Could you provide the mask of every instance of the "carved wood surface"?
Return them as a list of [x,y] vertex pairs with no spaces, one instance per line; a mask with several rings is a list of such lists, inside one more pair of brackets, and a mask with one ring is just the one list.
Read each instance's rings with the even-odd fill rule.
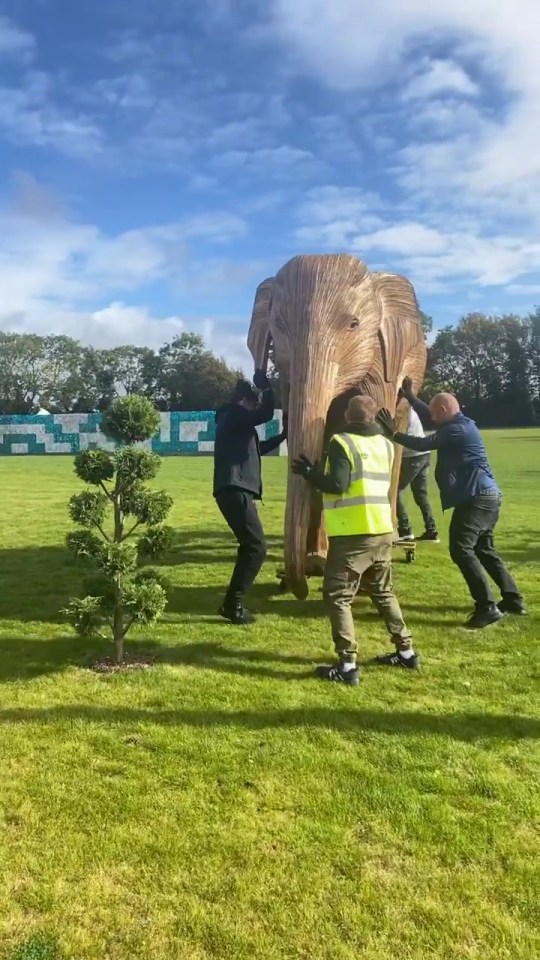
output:
[[[342,427],[343,412],[348,398],[356,393],[366,393],[372,396],[380,407],[385,406],[395,413],[398,389],[404,376],[411,376],[416,390],[421,386],[426,360],[426,348],[414,289],[406,278],[386,273],[371,273],[363,262],[348,254],[294,257],[272,278],[266,279],[257,289],[248,339],[248,344],[256,367],[266,367],[269,347],[273,341],[275,362],[288,400],[290,460],[303,453],[313,460],[320,460],[330,436]],[[306,554],[326,555],[326,539],[322,523],[320,495],[311,494],[304,481],[289,472],[285,524],[285,570],[294,593],[298,596],[307,595]],[[401,447],[396,452],[391,493],[394,507],[401,457]],[[406,408],[400,405],[398,416],[406,415]]]

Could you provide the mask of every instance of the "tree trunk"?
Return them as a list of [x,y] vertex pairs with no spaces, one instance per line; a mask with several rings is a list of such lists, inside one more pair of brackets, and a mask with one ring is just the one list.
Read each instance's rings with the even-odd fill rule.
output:
[[[124,653],[124,620],[122,578],[120,573],[114,579],[113,585],[114,593],[113,636],[115,648],[115,659],[117,664],[122,664]],[[120,505],[120,495],[119,491],[115,491],[114,506],[114,543],[121,543],[123,536],[123,523],[124,519]]]
[[117,664],[121,664],[123,660],[124,650],[124,630],[123,607],[122,591],[120,579],[118,576],[114,581],[114,603],[113,626],[113,636],[115,648],[115,659]]

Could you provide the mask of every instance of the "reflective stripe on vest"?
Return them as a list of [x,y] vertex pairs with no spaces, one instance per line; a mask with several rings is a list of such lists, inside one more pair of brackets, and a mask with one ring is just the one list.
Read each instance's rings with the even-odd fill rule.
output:
[[[353,466],[351,473],[351,482],[364,478],[366,479],[383,480],[387,479],[388,471],[391,471],[394,456],[392,444],[387,438],[382,438],[387,448],[387,464],[384,471],[370,471],[364,469],[363,460],[352,435],[346,434],[340,434],[339,440],[346,444],[348,454]],[[337,436],[333,439],[338,439]]]
[[[374,535],[392,532],[393,528],[391,509],[389,501],[390,477],[393,460],[393,446],[391,442],[380,435],[368,437],[350,434],[338,434],[333,437],[343,448],[351,464],[351,482],[348,490],[340,498],[330,494],[323,495],[326,531],[329,537],[336,536]],[[330,472],[328,463],[325,472]]]

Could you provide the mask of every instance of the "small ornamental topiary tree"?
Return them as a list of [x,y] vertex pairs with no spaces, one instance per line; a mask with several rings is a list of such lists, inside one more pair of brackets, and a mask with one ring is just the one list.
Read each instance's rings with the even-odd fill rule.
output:
[[108,627],[114,640],[116,665],[123,662],[125,637],[135,623],[152,624],[161,616],[167,604],[166,585],[159,572],[146,565],[168,546],[171,530],[163,524],[174,501],[166,492],[152,490],[144,484],[156,476],[161,464],[160,457],[133,444],[152,438],[159,426],[159,414],[148,399],[136,396],[128,396],[115,401],[103,417],[102,432],[122,445],[114,454],[99,448],[82,452],[75,457],[75,472],[82,481],[98,489],[88,489],[71,497],[69,506],[71,518],[80,527],[68,535],[67,544],[77,558],[89,561],[94,567],[94,576],[85,584],[86,596],[71,600],[65,612],[78,633],[83,637],[104,636],[103,629]]

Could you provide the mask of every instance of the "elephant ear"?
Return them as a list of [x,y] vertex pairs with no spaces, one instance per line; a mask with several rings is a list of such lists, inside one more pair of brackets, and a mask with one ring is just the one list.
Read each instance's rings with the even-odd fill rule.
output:
[[254,360],[255,369],[267,370],[269,351],[272,339],[269,327],[269,315],[274,283],[274,278],[268,278],[259,285],[256,292],[247,342],[248,347]]
[[402,376],[404,359],[408,354],[417,352],[421,355],[425,349],[425,340],[420,318],[418,305],[413,287],[405,277],[384,273],[374,273],[372,277],[377,298],[379,302],[381,322],[378,334],[382,358],[382,373],[386,383],[397,383]]

